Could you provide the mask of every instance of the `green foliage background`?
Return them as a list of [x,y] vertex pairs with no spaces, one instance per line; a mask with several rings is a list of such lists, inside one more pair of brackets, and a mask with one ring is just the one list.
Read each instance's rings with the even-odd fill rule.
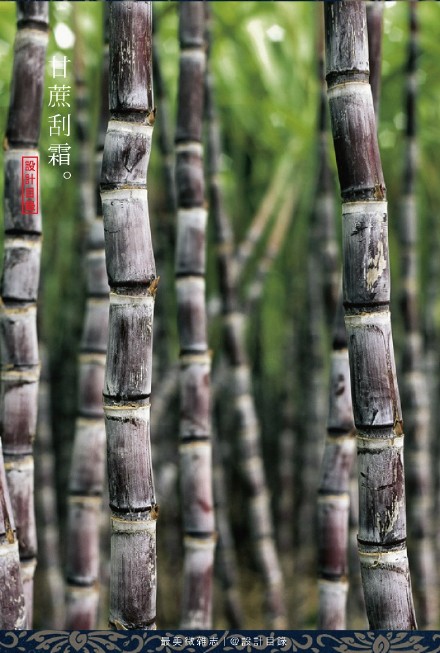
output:
[[[316,50],[319,2],[213,2],[213,34],[212,58],[223,136],[224,148],[222,179],[237,241],[241,239],[282,159],[288,159],[290,170],[286,183],[301,190],[299,205],[295,212],[293,232],[279,263],[281,274],[275,268],[267,294],[267,319],[272,329],[288,305],[285,265],[293,288],[302,289],[305,234],[314,184],[316,104],[317,97]],[[44,266],[45,332],[54,343],[63,336],[60,322],[69,322],[69,297],[79,282],[76,257],[79,244],[73,245],[80,231],[81,216],[77,215],[76,141],[74,132],[68,140],[72,147],[72,180],[63,180],[60,168],[48,166],[46,149],[55,140],[49,136],[48,114],[49,61],[55,52],[65,54],[73,62],[73,48],[64,48],[55,38],[61,24],[77,31],[85,63],[90,95],[90,119],[92,140],[96,134],[102,34],[102,2],[81,2],[51,2],[51,36],[48,54],[48,72],[41,137],[42,187],[45,230]],[[421,35],[419,121],[420,173],[419,177],[420,243],[422,253],[421,288],[425,286],[439,190],[436,181],[440,153],[438,61],[440,46],[438,19],[440,9],[434,1],[419,4]],[[403,88],[406,36],[406,2],[386,2],[385,16],[382,95],[379,136],[390,205],[392,238],[398,218],[398,198],[401,182],[403,111]],[[175,117],[178,49],[176,3],[156,1],[154,7],[159,35],[159,51],[171,107],[170,117]],[[3,1],[0,5],[0,126],[4,130],[7,115],[15,28],[15,4]],[[275,349],[281,338],[271,338],[266,334],[267,345],[264,349],[269,370],[275,374],[281,372],[282,355]],[[160,162],[158,153],[153,151],[150,190],[153,206],[156,196],[160,197]],[[75,120],[73,66],[70,62],[66,82],[72,86],[72,105],[70,109],[73,133]],[[397,275],[396,254],[393,258],[393,270]],[[215,280],[210,278],[210,287],[214,293]],[[274,292],[277,301],[269,301]]]
[[[265,428],[264,441],[274,489],[276,473],[275,441],[282,424],[280,407],[287,374],[297,379],[291,344],[293,336],[299,333],[304,307],[307,232],[315,183],[316,157],[316,125],[318,90],[316,57],[320,4],[315,2],[227,2],[212,2],[213,14],[212,62],[224,145],[221,176],[228,208],[238,243],[243,237],[274,175],[285,174],[284,187],[295,187],[298,197],[288,238],[270,274],[249,334],[249,349],[259,357],[254,365],[258,403]],[[102,2],[50,2],[52,28],[47,60],[48,70],[41,136],[41,180],[44,234],[40,331],[49,346],[53,395],[54,429],[59,470],[60,510],[62,516],[76,405],[76,363],[84,302],[83,264],[84,226],[78,207],[78,152],[75,132],[74,50],[60,40],[60,29],[75,31],[84,62],[89,92],[91,148],[96,137],[102,40]],[[418,5],[421,44],[419,86],[419,170],[418,191],[420,251],[420,297],[424,307],[429,282],[438,290],[438,280],[432,276],[433,263],[439,258],[440,160],[440,2],[423,2]],[[394,309],[399,287],[399,254],[396,242],[403,161],[403,101],[407,30],[407,2],[385,2],[382,93],[379,129],[379,139],[390,208],[390,227]],[[49,61],[56,52],[69,58],[67,82],[72,86],[72,106],[63,110],[71,113],[72,134],[67,140],[72,147],[71,180],[63,180],[62,169],[48,165],[48,146],[55,140],[49,135],[48,113]],[[171,130],[174,124],[178,67],[177,11],[175,2],[154,1],[160,59],[170,104]],[[15,29],[15,3],[0,1],[0,130],[5,131],[9,99]],[[165,279],[158,295],[158,311],[166,321],[166,340],[170,360],[177,360],[177,350],[172,279],[173,251],[166,251],[166,259],[157,261],[158,273]],[[153,225],[156,235],[160,232],[163,213],[163,181],[157,140],[149,172],[149,188]],[[218,294],[213,255],[209,263],[208,296]],[[213,323],[211,344],[215,356],[220,351],[219,330]],[[394,329],[398,356],[400,331],[398,310],[394,310]],[[436,324],[440,321],[440,304],[434,291]],[[301,387],[293,382],[296,403],[301,404]],[[254,268],[251,264],[244,283],[252,280]],[[3,179],[0,173],[0,194],[3,190]],[[257,250],[257,257],[264,248],[264,243]],[[4,161],[0,152],[0,171]]]

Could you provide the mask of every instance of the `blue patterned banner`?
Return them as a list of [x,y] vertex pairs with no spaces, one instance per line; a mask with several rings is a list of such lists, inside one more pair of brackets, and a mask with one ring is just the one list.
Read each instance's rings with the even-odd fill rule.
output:
[[0,631],[0,653],[37,653],[37,651],[55,653],[105,653],[109,652],[144,653],[173,653],[177,651],[188,653],[217,653],[243,651],[250,653],[261,651],[266,653],[297,652],[306,651],[312,653],[440,653],[440,631],[415,631],[409,632],[391,631],[181,631],[46,631]]

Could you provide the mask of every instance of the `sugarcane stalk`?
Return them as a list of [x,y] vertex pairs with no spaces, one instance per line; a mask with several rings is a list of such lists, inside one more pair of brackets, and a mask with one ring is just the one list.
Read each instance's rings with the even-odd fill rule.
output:
[[[155,311],[155,334],[156,342],[154,367],[163,372],[171,365],[169,338],[169,326],[168,313],[176,307],[169,307],[169,300],[173,301],[173,291],[169,285],[174,283],[173,270],[176,233],[175,224],[176,208],[175,160],[174,141],[170,120],[168,95],[165,81],[163,77],[160,56],[160,38],[158,34],[158,11],[155,15],[153,6],[153,79],[157,111],[156,118],[157,134],[160,156],[160,164],[162,172],[162,191],[159,195],[158,209],[153,230],[156,260],[161,266],[161,291]],[[170,446],[175,447],[174,437],[170,437]],[[160,435],[172,434],[168,428]],[[156,392],[156,401],[159,396]],[[159,435],[161,441],[164,439]]]
[[[106,33],[102,67],[101,92],[101,107],[95,166],[96,179],[98,184],[95,210],[88,186],[90,176],[90,142],[88,138],[86,121],[79,123],[80,138],[84,151],[80,161],[80,173],[86,186],[82,191],[82,217],[88,230],[85,257],[87,297],[79,361],[79,373],[78,408],[70,473],[68,507],[66,576],[66,627],[71,630],[96,628],[98,615],[99,593],[100,536],[105,464],[105,450],[106,442],[103,405],[102,401],[108,333],[109,291],[106,270],[104,243],[104,230],[99,185],[105,136],[108,119],[108,70],[109,64],[108,41],[108,30],[104,29]],[[82,116],[82,111],[78,110],[78,121]],[[80,91],[83,85],[80,78]],[[107,14],[107,5],[103,7]]]
[[348,342],[354,420],[356,425],[359,475],[359,529],[358,544],[367,614],[371,629],[416,629],[406,545],[406,527],[403,455],[403,424],[395,366],[389,306],[390,298],[390,277],[388,248],[386,192],[377,140],[373,101],[369,81],[368,51],[365,4],[357,0],[345,1],[325,3],[326,61],[326,75],[334,144],[343,205],[343,265],[345,320]]
[[184,541],[185,552],[181,628],[210,628],[212,620],[212,582],[215,541],[212,481],[210,410],[210,354],[207,341],[207,324],[205,300],[205,237],[207,214],[205,206],[202,149],[202,127],[206,55],[204,37],[205,22],[203,2],[180,3],[179,25],[180,57],[176,146],[177,237],[175,266],[180,350],[180,375],[181,397],[179,438]]
[[27,618],[20,567],[19,549],[14,520],[5,473],[1,438],[0,441],[0,584],[1,588],[0,595],[0,629],[5,630],[26,628]]
[[[349,485],[350,498],[349,517],[349,569],[350,573],[347,606],[347,619],[353,623],[360,618],[365,619],[365,604],[361,579],[359,558],[357,548],[357,540],[359,520],[357,467],[355,463],[352,467],[352,473]],[[377,127],[379,119],[380,93],[381,87],[381,65],[383,18],[383,5],[381,0],[372,0],[367,2],[367,23],[369,50],[370,72],[370,81]]]
[[384,4],[383,0],[368,0],[366,3],[369,58],[370,78],[370,83],[372,91],[375,116],[377,123],[379,118],[380,92],[381,88],[382,41],[383,25],[383,12]]
[[[169,128],[170,126],[168,102],[166,91],[159,58],[157,37],[156,20],[153,26],[153,74],[155,94],[157,102],[157,123],[159,148],[162,156],[161,160],[163,172],[167,217],[174,216],[176,211],[175,163],[173,143]],[[174,244],[174,231],[168,223],[165,230],[171,245]]]
[[35,591],[38,597],[38,602],[35,617],[39,628],[49,628],[62,629],[65,624],[65,603],[64,599],[65,589],[61,566],[59,525],[57,515],[57,503],[55,477],[55,460],[52,434],[50,389],[47,348],[40,342],[41,374],[38,393],[38,409],[37,436],[35,446],[35,457],[38,462],[35,471],[36,496],[35,500],[39,556],[35,579]]
[[423,326],[425,346],[425,370],[429,391],[430,434],[432,469],[434,492],[434,531],[436,535],[434,539],[436,556],[438,561],[440,554],[440,530],[439,526],[440,512],[440,471],[437,464],[440,451],[440,444],[437,437],[437,428],[439,409],[438,397],[440,388],[438,376],[438,371],[440,358],[439,353],[437,326],[437,303],[439,295],[438,288],[440,273],[439,240],[436,227],[436,210],[431,210],[429,221],[432,236],[430,246],[428,273],[425,308],[423,318]]
[[[246,307],[245,311],[247,315],[252,315],[256,305],[262,296],[265,282],[284,242],[284,238],[289,227],[293,212],[293,206],[296,194],[292,191],[287,193],[281,205],[264,253],[258,263],[255,273],[255,278],[249,285],[246,291]],[[152,434],[156,433],[166,411],[177,390],[178,384],[178,374],[174,366],[170,366],[163,376],[158,389],[151,418]],[[214,316],[218,314],[216,309]]]
[[[357,549],[358,514],[357,502],[358,498],[357,480],[352,484],[348,474],[357,474],[354,458],[356,447],[352,408],[347,341],[343,316],[342,294],[340,294],[334,323],[332,351],[330,365],[329,414],[319,490],[318,507],[319,548],[318,555],[319,605],[318,628],[341,629],[346,627],[346,609],[349,586],[354,597],[363,608],[363,596],[357,580],[359,569]],[[381,69],[382,5],[374,1],[367,3],[367,20],[370,66],[370,81],[376,118],[379,104]],[[320,153],[321,185],[328,190],[327,208],[329,213],[334,213],[334,199],[331,190],[330,173],[327,161],[326,142],[326,106],[327,100],[324,85],[324,60],[319,66],[321,83],[320,134]],[[350,584],[347,577],[347,562],[351,572]],[[330,221],[325,219],[325,224],[334,225],[334,218]]]
[[356,446],[350,386],[350,375],[347,343],[341,294],[334,326],[330,370],[329,405],[326,438],[319,485],[318,504],[318,557],[319,603],[318,628],[336,630],[346,628],[346,608],[348,585],[347,579],[348,565],[348,537],[350,492],[350,474],[354,461]]
[[279,551],[283,554],[290,554],[294,546],[294,531],[292,523],[294,507],[295,483],[295,472],[294,468],[295,454],[295,433],[291,425],[293,412],[290,407],[288,399],[284,399],[286,406],[283,411],[285,415],[286,426],[281,432],[279,436],[278,454],[279,462],[278,468],[279,484],[280,489],[277,510],[278,521],[277,532],[277,542]]
[[37,335],[36,306],[39,281],[42,225],[38,184],[33,183],[34,199],[33,213],[22,214],[22,176],[23,156],[32,156],[37,166],[38,147],[43,99],[43,88],[48,38],[48,4],[31,1],[18,1],[17,6],[17,33],[15,41],[12,83],[4,149],[5,183],[4,221],[5,236],[2,281],[1,285],[2,307],[0,318],[1,371],[1,390],[0,419],[7,480],[16,523],[27,616],[27,626],[31,628],[33,608],[33,580],[36,563],[37,545],[34,505],[34,479],[33,442],[36,431],[38,398],[39,358]]
[[334,323],[340,298],[340,258],[338,245],[336,240],[335,201],[335,191],[333,175],[329,161],[328,107],[325,77],[324,43],[323,14],[319,6],[318,67],[319,93],[318,114],[317,191],[315,207],[316,221],[314,239],[319,248],[321,276],[320,282],[324,301],[325,317],[329,330]]
[[323,19],[318,26],[318,78],[320,83],[317,118],[317,166],[315,198],[309,223],[308,245],[309,253],[307,264],[306,291],[303,349],[307,364],[304,380],[304,428],[303,434],[298,443],[300,498],[298,509],[297,525],[300,560],[306,555],[315,570],[317,561],[315,544],[318,532],[318,517],[316,501],[319,479],[314,472],[316,461],[323,459],[324,443],[321,435],[325,429],[325,412],[326,386],[324,376],[324,366],[325,362],[324,343],[325,330],[334,318],[336,303],[338,267],[335,237],[334,199],[332,189],[332,177],[328,161],[327,106],[324,73]]
[[244,620],[244,614],[239,589],[239,569],[234,540],[231,528],[229,509],[229,498],[227,488],[227,484],[220,442],[214,428],[213,430],[213,481],[216,524],[218,532],[217,558],[222,585],[226,615],[232,628],[239,628],[243,626]]
[[318,76],[320,83],[318,118],[318,168],[316,201],[312,223],[311,240],[312,263],[309,269],[311,280],[316,282],[315,266],[320,273],[319,281],[322,288],[327,321],[333,316],[334,323],[331,353],[327,429],[318,488],[317,522],[318,548],[317,558],[319,599],[318,608],[318,628],[329,629],[343,629],[346,625],[346,605],[348,586],[347,572],[348,516],[350,499],[349,494],[349,477],[355,449],[354,430],[351,402],[348,354],[343,316],[342,294],[337,304],[337,290],[339,274],[335,236],[335,206],[332,179],[328,159],[328,134],[327,101],[324,71],[324,37],[320,22],[318,57]]
[[340,280],[335,233],[335,205],[332,178],[328,160],[328,134],[327,103],[324,70],[324,42],[323,33],[320,42],[318,68],[320,83],[319,114],[318,177],[315,212],[316,228],[315,242],[311,250],[320,252],[321,232],[324,237],[324,255],[320,268],[322,275],[322,284],[327,316],[333,315],[332,349],[331,353],[327,429],[318,490],[318,584],[319,592],[318,629],[346,629],[346,615],[348,584],[350,485],[350,474],[353,468],[356,446],[351,396],[349,362],[341,290],[337,290]]
[[417,169],[417,60],[419,52],[418,20],[415,1],[410,1],[409,6],[409,35],[405,98],[406,112],[406,128],[405,132],[406,150],[401,211],[400,240],[402,284],[401,303],[405,336],[402,364],[402,396],[404,400],[407,438],[407,458],[409,462],[407,477],[410,546],[409,550],[411,567],[414,573],[414,594],[420,627],[424,629],[434,629],[438,617],[437,574],[433,542],[433,482],[430,461],[430,422],[428,389],[424,363],[422,336],[420,332],[419,308],[417,298],[418,259],[417,252],[417,210],[415,192]]
[[114,629],[155,629],[156,609],[156,525],[157,513],[150,450],[150,411],[153,313],[158,280],[156,275],[148,212],[147,186],[146,182],[154,116],[152,81],[152,2],[121,2],[110,3],[109,38],[110,57],[109,74],[110,117],[104,147],[101,178],[101,195],[104,223],[106,263],[110,293],[109,330],[104,386],[104,410],[107,441],[109,495],[111,514],[111,569],[109,623]]

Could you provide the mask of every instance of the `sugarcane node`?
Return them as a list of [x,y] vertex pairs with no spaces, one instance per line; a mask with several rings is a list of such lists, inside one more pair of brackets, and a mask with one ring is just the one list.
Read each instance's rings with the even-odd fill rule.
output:
[[159,504],[155,504],[155,505],[151,507],[150,515],[152,520],[156,520],[158,519],[160,507]]

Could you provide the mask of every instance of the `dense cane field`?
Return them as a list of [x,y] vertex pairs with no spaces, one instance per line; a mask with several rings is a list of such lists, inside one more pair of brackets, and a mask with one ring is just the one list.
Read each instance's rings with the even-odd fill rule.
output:
[[[366,616],[359,566],[357,536],[365,582],[369,579],[368,556],[377,556],[383,586],[398,596],[407,589],[405,531],[417,623],[419,629],[439,629],[440,492],[438,422],[440,199],[440,4],[434,1],[364,2],[117,2],[105,19],[108,2],[47,2],[48,24],[39,2],[30,2],[17,26],[16,2],[0,2],[0,121],[5,139],[0,161],[0,189],[4,202],[2,307],[0,347],[1,385],[0,424],[8,485],[14,470],[28,470],[33,431],[21,449],[9,434],[7,391],[12,377],[41,372],[35,442],[35,503],[38,538],[34,615],[27,628],[105,629],[111,627],[158,628],[415,628],[411,615],[399,621],[391,607],[368,590],[367,603],[377,601]],[[42,240],[37,319],[29,287],[38,285],[38,226],[11,222],[11,207],[39,192],[33,181],[13,183],[19,155],[32,157],[38,147]],[[34,353],[13,354],[22,312],[38,324],[39,354],[33,332],[24,338]],[[348,370],[347,338],[338,301],[343,249],[347,324],[353,386],[354,422]],[[0,547],[14,537],[7,520],[6,484],[0,472]],[[123,611],[148,584],[148,615],[131,620]],[[365,9],[370,13],[370,59],[376,115],[368,86]],[[22,516],[17,513],[22,570],[35,554],[23,553]],[[6,593],[0,586],[0,628],[13,627],[3,613]],[[109,445],[108,490],[105,469],[104,412]],[[157,517],[157,606],[153,529]],[[395,362],[388,327],[388,302],[391,307]],[[109,328],[106,266],[112,295]],[[125,549],[147,532],[149,543]],[[25,423],[23,402],[12,421]],[[360,515],[357,501],[356,456],[360,481]],[[110,505],[114,562],[110,563]],[[148,494],[136,504],[130,491]],[[11,282],[14,267],[25,271]],[[41,118],[35,98],[42,94]],[[390,409],[382,394],[393,395]],[[152,14],[153,46],[148,42]],[[382,44],[377,57],[373,38]]]

